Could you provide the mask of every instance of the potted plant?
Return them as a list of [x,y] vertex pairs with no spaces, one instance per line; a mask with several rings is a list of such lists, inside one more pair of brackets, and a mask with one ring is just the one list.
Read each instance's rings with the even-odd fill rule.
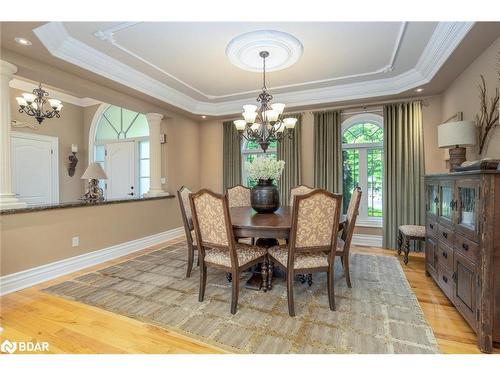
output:
[[257,185],[251,189],[251,206],[259,213],[271,213],[277,210],[280,205],[279,191],[275,184],[280,178],[284,168],[285,162],[271,159],[264,157],[258,157],[252,162],[245,162],[245,168],[247,173],[250,178],[257,181]]

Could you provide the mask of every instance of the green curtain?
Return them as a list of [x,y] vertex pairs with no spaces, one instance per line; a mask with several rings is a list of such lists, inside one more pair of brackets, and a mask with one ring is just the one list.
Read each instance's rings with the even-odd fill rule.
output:
[[423,178],[425,173],[424,168],[424,147],[421,102],[413,102],[384,105],[384,184],[383,207],[383,247],[388,248],[396,248],[398,227],[405,224],[420,225],[424,220],[424,195]]
[[285,117],[290,117],[297,118],[298,120],[293,131],[293,136],[291,139],[287,138],[282,142],[278,142],[277,149],[277,154],[278,160],[284,160],[285,162],[284,172],[278,184],[280,192],[281,204],[284,205],[289,205],[289,194],[291,188],[301,184],[301,135],[301,114],[286,114]]
[[327,111],[325,112],[318,112],[314,113],[314,179],[315,187],[323,188],[331,192],[338,193],[342,193],[342,151],[340,111]]
[[241,184],[241,139],[232,121],[225,121],[223,124],[223,193],[229,187]]

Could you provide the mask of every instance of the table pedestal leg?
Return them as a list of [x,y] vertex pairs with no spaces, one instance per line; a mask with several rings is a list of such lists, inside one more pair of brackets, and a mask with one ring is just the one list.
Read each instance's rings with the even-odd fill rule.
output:
[[[265,282],[265,291],[271,289],[267,279],[263,281],[262,275],[263,277],[263,272],[262,265],[258,265],[252,270],[253,274],[245,284],[245,288],[255,290],[260,290]],[[268,248],[279,244],[277,240],[273,238],[260,238],[256,241],[256,245],[259,246]],[[267,274],[267,264],[265,271]],[[266,279],[270,277],[268,276]]]

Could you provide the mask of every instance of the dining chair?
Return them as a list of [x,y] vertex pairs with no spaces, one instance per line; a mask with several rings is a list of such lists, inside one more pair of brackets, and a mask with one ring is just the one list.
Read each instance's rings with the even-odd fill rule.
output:
[[297,186],[292,188],[291,187],[289,199],[290,198],[289,204],[292,208],[293,207],[294,201],[294,197],[297,195],[302,195],[310,192],[315,189],[305,185],[299,185]]
[[[226,192],[228,199],[229,207],[240,207],[251,206],[251,189],[242,185],[236,185],[227,189]],[[255,238],[250,238],[252,246],[255,242]],[[241,238],[237,238],[238,241]]]
[[269,248],[268,252],[271,264],[280,268],[286,273],[289,316],[295,316],[293,293],[293,282],[295,274],[306,274],[320,272],[327,272],[327,285],[330,309],[335,311],[334,284],[334,263],[336,254],[339,220],[342,199],[341,195],[331,193],[323,189],[316,189],[306,194],[298,195],[294,197],[290,238],[289,244],[276,246]]
[[[191,192],[191,190],[183,185],[177,192],[177,194],[180,206],[181,215],[185,232],[187,244],[188,253],[188,257],[186,277],[190,277],[193,268],[194,258],[194,250],[197,249],[197,245],[192,218],[192,213],[189,200],[189,195]],[[199,256],[198,261],[199,263]]]
[[349,258],[351,242],[356,222],[357,217],[359,213],[359,208],[362,192],[360,187],[356,187],[352,193],[347,212],[347,219],[340,237],[337,242],[337,249],[336,254],[341,257],[341,261],[346,279],[347,286],[350,288],[352,287],[351,283],[349,265]]
[[207,189],[203,189],[198,192],[190,195],[190,201],[196,237],[199,245],[200,271],[199,301],[203,302],[206,285],[207,273],[207,265],[231,273],[232,293],[230,312],[236,314],[239,289],[240,272],[262,262],[262,272],[263,284],[267,283],[268,262],[266,248],[236,242],[233,232],[227,196],[217,194]]

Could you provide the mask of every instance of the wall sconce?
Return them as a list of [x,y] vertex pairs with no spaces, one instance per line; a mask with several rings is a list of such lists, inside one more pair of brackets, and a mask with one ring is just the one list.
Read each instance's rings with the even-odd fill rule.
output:
[[69,157],[69,161],[70,161],[68,169],[68,173],[70,177],[73,177],[75,172],[75,171],[78,161],[76,154],[78,150],[78,146],[76,144],[72,144],[71,147],[72,156],[71,154]]

